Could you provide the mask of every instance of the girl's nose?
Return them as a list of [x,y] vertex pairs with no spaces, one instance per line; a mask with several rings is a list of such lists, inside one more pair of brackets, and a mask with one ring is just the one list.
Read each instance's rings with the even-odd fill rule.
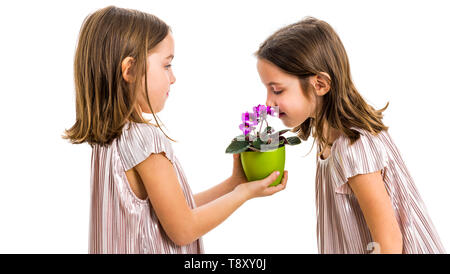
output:
[[175,83],[176,82],[176,78],[172,73],[171,77],[170,82],[171,85]]
[[275,103],[274,97],[271,91],[272,90],[267,90],[266,105],[267,106],[274,106],[276,102]]

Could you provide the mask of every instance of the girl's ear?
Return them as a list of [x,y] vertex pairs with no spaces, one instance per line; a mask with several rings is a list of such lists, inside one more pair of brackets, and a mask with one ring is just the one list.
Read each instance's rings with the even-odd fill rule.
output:
[[122,71],[122,76],[127,83],[131,83],[135,80],[134,69],[135,71],[134,67],[135,61],[133,57],[129,57],[129,56],[123,60],[121,65]]
[[330,90],[331,86],[331,77],[325,72],[320,72],[320,73],[311,77],[311,84],[313,87],[315,91],[318,96],[322,96],[324,95]]

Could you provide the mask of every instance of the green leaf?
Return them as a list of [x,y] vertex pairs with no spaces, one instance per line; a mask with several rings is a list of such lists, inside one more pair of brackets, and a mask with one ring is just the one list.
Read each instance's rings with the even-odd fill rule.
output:
[[254,147],[256,149],[260,150],[261,148],[261,144],[263,144],[262,140],[259,138],[257,138],[254,142],[253,140],[252,147]]
[[287,143],[287,139],[283,136],[280,136],[279,139],[279,146],[281,146]]
[[235,154],[240,153],[246,150],[250,145],[250,143],[246,141],[239,141],[233,140],[229,146],[227,147],[226,152],[227,153]]
[[291,136],[293,137],[288,137],[287,139],[287,143],[290,145],[296,145],[301,143],[301,139],[297,136]]

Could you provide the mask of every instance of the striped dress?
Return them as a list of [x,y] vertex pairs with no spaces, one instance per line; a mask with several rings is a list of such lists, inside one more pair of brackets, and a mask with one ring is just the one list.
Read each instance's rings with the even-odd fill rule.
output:
[[194,199],[181,166],[173,151],[171,144],[158,128],[151,125],[130,122],[124,126],[121,136],[113,141],[111,145],[105,146],[94,145],[92,150],[91,167],[91,196],[89,242],[89,253],[191,253],[203,253],[203,243],[201,238],[185,246],[179,246],[172,242],[163,229],[151,204],[149,199],[142,200],[135,195],[128,182],[125,172],[144,160],[152,153],[165,152],[166,157],[172,162],[188,204],[191,208],[195,207]]
[[446,253],[443,246],[428,214],[426,208],[398,150],[387,131],[383,131],[375,136],[364,130],[352,127],[361,133],[361,137],[350,147],[350,140],[344,135],[340,135],[332,145],[330,155],[325,160],[317,155],[316,192],[317,238],[319,253],[349,253],[356,254],[371,253],[376,244],[372,240],[371,235],[358,202],[347,182],[349,178],[359,174],[373,173],[380,170],[396,216],[403,238],[403,253],[407,254],[438,253]]

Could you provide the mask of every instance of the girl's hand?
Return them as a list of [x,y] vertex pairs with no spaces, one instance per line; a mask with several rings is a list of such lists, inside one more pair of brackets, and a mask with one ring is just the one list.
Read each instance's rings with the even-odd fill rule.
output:
[[253,198],[260,197],[269,196],[284,189],[285,189],[287,183],[288,175],[288,171],[285,170],[281,183],[276,186],[268,186],[273,183],[279,175],[277,171],[273,172],[272,174],[261,180],[254,181],[243,184],[239,184],[235,189],[235,191],[238,191],[245,195],[246,201]]
[[233,154],[233,169],[232,174],[230,178],[230,180],[234,186],[233,188],[238,185],[242,183],[247,183],[248,181],[243,170],[240,158],[240,154],[239,153],[237,154]]

